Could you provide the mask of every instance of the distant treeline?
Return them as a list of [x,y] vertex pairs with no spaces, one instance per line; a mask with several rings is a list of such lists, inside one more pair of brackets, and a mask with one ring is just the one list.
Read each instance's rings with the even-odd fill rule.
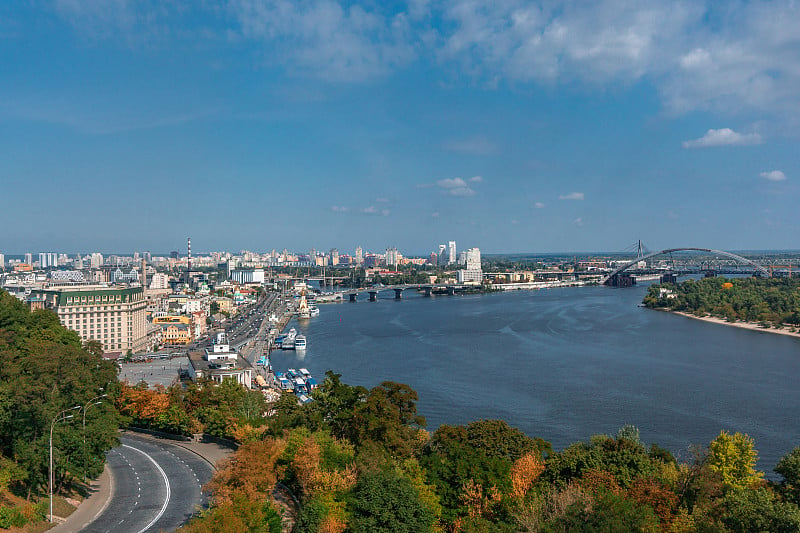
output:
[[785,324],[796,326],[800,325],[800,278],[736,278],[714,277],[697,280],[689,280],[676,284],[651,285],[643,302],[647,307],[662,308],[699,315],[710,315],[733,321],[742,321],[760,323],[765,326],[781,327]]

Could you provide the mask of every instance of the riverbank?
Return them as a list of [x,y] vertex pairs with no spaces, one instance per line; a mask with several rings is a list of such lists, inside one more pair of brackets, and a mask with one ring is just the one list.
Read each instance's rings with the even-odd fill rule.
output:
[[785,328],[763,328],[759,323],[743,322],[730,322],[726,319],[721,318],[708,315],[701,317],[689,313],[678,311],[671,311],[668,309],[663,308],[658,310],[664,311],[690,318],[713,323],[745,329],[761,332],[785,335],[800,338],[800,332],[793,332],[789,329]]

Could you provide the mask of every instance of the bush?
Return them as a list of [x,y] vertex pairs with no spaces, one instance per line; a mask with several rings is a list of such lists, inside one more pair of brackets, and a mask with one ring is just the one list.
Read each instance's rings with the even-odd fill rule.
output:
[[0,528],[7,529],[14,527],[21,527],[26,524],[26,520],[22,512],[19,508],[0,507]]

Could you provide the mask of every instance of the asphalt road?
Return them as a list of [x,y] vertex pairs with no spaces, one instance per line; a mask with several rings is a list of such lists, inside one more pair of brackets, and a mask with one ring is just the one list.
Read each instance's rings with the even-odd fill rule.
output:
[[202,485],[210,480],[213,472],[211,465],[203,459],[180,447],[130,435],[120,437],[121,445],[107,453],[107,463],[111,470],[113,481],[113,493],[108,506],[83,531],[87,532],[142,533],[146,531],[173,531],[195,514],[198,509],[207,505],[207,496],[201,492]]

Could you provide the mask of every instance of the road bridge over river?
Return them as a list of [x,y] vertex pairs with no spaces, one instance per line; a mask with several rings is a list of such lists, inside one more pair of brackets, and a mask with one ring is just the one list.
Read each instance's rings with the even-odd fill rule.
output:
[[733,253],[720,250],[690,247],[680,247],[653,252],[636,258],[610,272],[603,283],[610,286],[629,286],[633,282],[627,282],[623,277],[623,273],[635,265],[654,257],[687,251],[694,252],[703,252],[716,255],[720,255],[733,260],[738,263],[742,263],[753,268],[754,275],[770,277],[771,273],[769,269],[751,260]]
[[439,283],[429,284],[409,284],[387,285],[375,286],[366,288],[352,289],[342,292],[353,302],[357,301],[358,295],[365,293],[369,294],[369,301],[377,301],[379,293],[386,291],[394,291],[395,299],[401,299],[404,291],[409,290],[422,291],[427,298],[435,293],[454,295],[459,292],[463,292],[472,287],[465,284]]

